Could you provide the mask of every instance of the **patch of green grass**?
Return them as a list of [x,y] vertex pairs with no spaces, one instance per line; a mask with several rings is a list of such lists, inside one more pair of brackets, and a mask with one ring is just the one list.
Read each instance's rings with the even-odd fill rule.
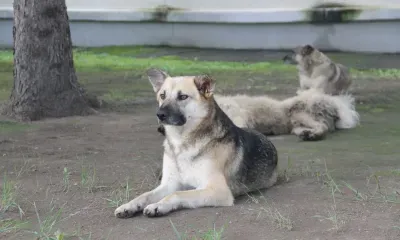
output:
[[78,73],[78,77],[80,81],[88,91],[92,94],[97,96],[101,99],[107,102],[112,101],[126,101],[135,100],[143,96],[153,96],[150,94],[154,94],[150,84],[147,79],[145,79],[143,75],[134,72],[120,71],[122,72],[84,73]]
[[[13,84],[13,79],[12,70],[11,68],[9,72],[7,69],[2,69],[2,65],[0,62],[0,97],[0,101],[9,99],[11,92]],[[1,72],[2,70],[6,71],[8,72]]]
[[3,100],[7,100],[9,98],[10,94],[11,88],[3,88],[5,89],[0,89],[0,101]]
[[1,190],[0,212],[3,213],[9,210],[14,209],[18,209],[21,219],[24,214],[24,213],[17,201],[19,187],[18,183],[15,182],[11,180],[7,177],[7,174],[4,174],[2,187]]
[[142,46],[130,46],[126,45],[128,46],[110,46],[104,47],[84,48],[77,48],[76,47],[75,52],[85,51],[89,51],[93,53],[110,55],[125,56],[129,56],[133,57],[138,55],[152,53],[157,51],[157,48],[146,47]]
[[[67,237],[66,239],[71,240],[75,239],[84,240],[92,240],[92,232],[85,233],[81,233],[81,227],[79,227],[79,229],[74,233]],[[112,229],[108,232],[107,236],[105,236],[98,240],[108,240],[112,238],[110,238],[113,229],[111,228]],[[78,226],[80,226],[79,224]]]
[[96,181],[97,180],[96,175],[96,169],[93,167],[89,167],[82,164],[81,173],[81,183],[80,183],[82,188],[85,188],[89,191],[87,192],[92,192],[95,187]]
[[368,195],[361,192],[348,183],[343,181],[344,186],[348,189],[354,194],[354,198],[359,201],[367,201],[369,200],[369,196]]
[[[184,59],[178,56],[170,55],[165,55],[167,56],[162,56],[158,57],[158,59],[165,60],[182,60]],[[196,61],[195,59],[194,61]]]
[[205,73],[210,74],[214,72],[227,71],[250,71],[254,72],[256,71],[260,72],[281,71],[291,71],[295,72],[295,68],[292,66],[282,64],[266,62],[256,63],[222,62],[224,61],[197,61],[181,59],[169,58],[165,59],[165,57],[157,58],[136,58],[112,55],[105,56],[107,55],[94,54],[91,52],[81,52],[75,55],[75,65],[78,71],[107,71],[129,70],[145,72],[147,68],[154,67],[161,68],[174,75],[193,74],[200,74]]
[[28,129],[32,127],[32,125],[24,124],[16,122],[8,121],[1,121],[0,119],[0,135],[1,133],[14,132],[23,131]]
[[[13,78],[12,69],[4,69],[2,68],[4,64],[2,65],[0,62],[0,100],[4,99],[4,100],[9,98],[11,93],[11,91],[13,84]],[[2,69],[3,71],[3,72],[1,71]]]
[[26,229],[29,223],[28,221],[23,221],[12,219],[1,219],[0,217],[0,234],[3,233],[15,233],[19,231],[19,230]]
[[372,69],[360,71],[355,71],[353,68],[352,72],[355,73],[356,76],[373,76],[383,78],[399,78],[400,76],[400,69]]
[[216,229],[215,225],[214,224],[214,228],[209,230],[204,233],[200,234],[200,236],[197,235],[193,236],[189,236],[185,233],[183,233],[179,232],[173,222],[169,219],[170,222],[174,232],[175,233],[178,240],[221,240],[223,236],[224,228]]
[[293,230],[293,223],[291,219],[285,214],[280,211],[276,208],[271,205],[272,204],[267,201],[267,199],[261,191],[258,191],[258,192],[260,196],[259,198],[253,194],[249,193],[245,194],[249,197],[249,200],[256,204],[260,204],[260,200],[262,200],[263,201],[258,215],[257,218],[263,214],[267,214],[266,215],[271,222],[273,224],[277,227],[281,229],[284,229],[289,231]]
[[58,230],[55,230],[56,225],[61,221],[62,212],[62,208],[57,209],[53,206],[51,207],[49,211],[44,218],[40,217],[35,203],[33,203],[39,225],[39,229],[38,230],[33,232],[33,233],[36,237],[36,239],[51,240],[59,240],[64,239],[64,234]]
[[130,94],[130,92],[125,89],[110,89],[108,92],[103,95],[103,99],[107,101],[117,101],[130,100],[135,99],[135,95],[134,94]]
[[379,202],[400,204],[400,193],[396,190],[394,189],[381,186],[380,181],[378,176],[374,175],[372,177],[376,182],[376,186],[374,191],[368,191],[365,193],[362,192],[346,182],[344,182],[344,186],[352,192],[353,194],[354,199],[358,201],[371,202]]
[[[0,72],[4,72],[11,73],[13,72],[13,56],[12,51],[8,50],[3,50],[1,51],[0,52]],[[3,85],[3,84],[4,83],[0,84]]]
[[67,167],[64,167],[63,172],[63,190],[64,192],[68,192],[70,188],[70,174],[71,174]]
[[[201,240],[218,240],[222,239],[224,228],[218,229],[220,230],[213,228],[215,229],[211,229],[202,234],[200,237]],[[199,239],[197,238],[195,237],[195,239]]]
[[384,104],[386,105],[380,104],[357,104],[357,111],[373,113],[381,113],[386,111],[390,109],[392,109],[396,106],[392,106],[391,104]]
[[312,216],[319,219],[322,220],[320,221],[326,220],[330,221],[333,225],[333,229],[338,230],[345,224],[345,221],[341,219],[341,218],[338,214],[337,210],[336,193],[342,193],[339,186],[332,177],[328,169],[325,160],[325,172],[323,176],[323,183],[329,187],[332,199],[332,203],[331,210],[327,210],[327,215],[318,215]]
[[391,169],[389,170],[379,170],[374,173],[377,176],[394,177],[400,177],[400,169]]
[[105,199],[108,203],[109,206],[115,208],[115,207],[119,207],[120,205],[129,201],[130,201],[130,191],[131,189],[129,187],[129,179],[126,180],[126,185],[125,185],[123,190],[119,189],[116,190],[111,193],[111,197],[109,198],[105,198]]
[[268,218],[279,228],[281,229],[285,229],[289,231],[293,230],[293,223],[291,219],[280,212],[277,208],[273,208],[268,206],[260,208],[262,211],[267,214]]
[[[294,66],[284,64],[279,61],[275,62],[244,63],[238,62],[214,61],[200,61],[183,59],[173,56],[167,56],[156,58],[137,58],[128,56],[134,54],[155,51],[153,48],[137,47],[107,47],[103,48],[95,48],[74,50],[74,58],[77,71],[111,71],[130,70],[143,72],[150,67],[156,67],[164,69],[174,75],[187,74],[213,73],[223,71],[241,71],[260,72],[264,73],[269,72],[291,72],[295,74],[296,70]],[[365,76],[387,78],[400,78],[400,69],[381,69],[359,70],[352,69],[353,74],[357,76]],[[5,72],[11,72],[13,61],[12,51],[0,51],[0,71]]]

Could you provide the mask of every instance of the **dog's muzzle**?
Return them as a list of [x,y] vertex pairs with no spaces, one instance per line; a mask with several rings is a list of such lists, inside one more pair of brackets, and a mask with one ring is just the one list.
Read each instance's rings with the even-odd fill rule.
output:
[[171,107],[166,106],[164,107],[160,107],[156,114],[159,120],[162,124],[178,126],[181,126],[185,124],[186,123],[186,119],[179,111],[174,109]]
[[296,64],[291,55],[287,55],[281,60],[286,64]]
[[283,59],[281,60],[286,61],[290,59],[289,55],[285,55]]

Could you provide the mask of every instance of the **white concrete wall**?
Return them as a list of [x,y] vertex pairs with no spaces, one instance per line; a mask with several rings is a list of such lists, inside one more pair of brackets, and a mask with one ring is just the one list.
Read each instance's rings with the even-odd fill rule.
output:
[[[112,10],[110,9],[127,10],[149,8],[153,8],[159,5],[167,5],[178,8],[182,8],[194,10],[243,10],[277,8],[307,8],[318,3],[331,2],[344,3],[350,5],[372,6],[393,7],[400,7],[400,0],[319,0],[66,0],[68,9],[103,9]],[[0,0],[0,7],[12,7],[13,0]]]
[[[254,49],[289,49],[301,44],[309,43],[324,50],[332,50],[362,52],[400,53],[400,33],[399,29],[400,21],[400,6],[395,9],[395,5],[400,5],[400,0],[367,1],[369,6],[380,5],[380,8],[364,9],[350,22],[343,24],[314,24],[310,22],[304,10],[308,9],[318,2],[325,2],[321,0],[146,0],[66,0],[70,22],[73,45],[87,47],[113,45],[160,45],[217,48]],[[12,0],[0,0],[0,47],[11,47],[13,42],[12,37],[13,12],[12,5]],[[172,11],[160,22],[150,9],[162,4],[185,9],[181,11]],[[331,0],[337,2],[366,5],[365,0]]]

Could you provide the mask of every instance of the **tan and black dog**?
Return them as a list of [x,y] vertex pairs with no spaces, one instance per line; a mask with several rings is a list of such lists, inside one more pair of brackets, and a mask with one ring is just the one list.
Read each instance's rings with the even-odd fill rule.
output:
[[312,88],[319,90],[327,94],[334,95],[342,94],[347,92],[352,83],[352,79],[348,68],[341,64],[333,62],[330,58],[314,47],[310,45],[305,45],[294,48],[291,54],[287,55],[283,58],[284,63],[293,64],[297,66],[300,85],[299,92]]
[[233,206],[235,197],[253,191],[270,187],[276,183],[278,157],[276,149],[266,136],[254,130],[237,127],[232,121],[221,109],[215,100],[213,93],[215,86],[214,80],[208,76],[189,76],[171,77],[163,71],[156,69],[149,69],[147,74],[156,94],[159,105],[157,116],[164,128],[165,133],[162,178],[160,185],[154,189],[141,195],[116,209],[114,214],[120,218],[132,217],[135,213],[143,211],[144,215],[151,217],[164,215],[180,208],[193,208],[217,206]]

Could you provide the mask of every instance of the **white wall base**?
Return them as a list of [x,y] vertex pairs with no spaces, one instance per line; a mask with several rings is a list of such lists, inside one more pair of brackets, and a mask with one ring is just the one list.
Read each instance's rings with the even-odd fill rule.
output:
[[[152,12],[134,11],[86,11],[73,10],[69,11],[72,38],[74,46],[88,47],[114,45],[161,45],[210,48],[245,49],[290,49],[302,44],[311,44],[324,50],[330,50],[359,52],[396,53],[400,52],[400,9],[379,9],[377,10],[365,10],[353,21],[347,23],[327,25],[314,25],[306,22],[304,11],[297,10],[263,11],[190,12],[171,12],[163,22],[154,22]],[[12,47],[12,9],[0,9],[0,46]]]

